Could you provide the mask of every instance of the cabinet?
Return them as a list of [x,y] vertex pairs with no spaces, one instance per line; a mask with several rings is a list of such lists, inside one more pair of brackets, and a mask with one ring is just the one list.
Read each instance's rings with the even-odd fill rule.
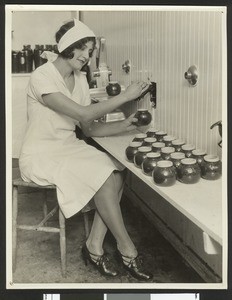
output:
[[93,140],[108,152],[127,168],[128,172],[128,176],[124,192],[133,204],[137,206],[162,234],[207,283],[220,283],[224,281],[225,269],[222,263],[224,261],[225,237],[226,232],[225,221],[224,208],[226,204],[226,198],[222,196],[222,179],[212,181],[201,179],[198,183],[190,185],[181,183],[178,180],[173,186],[167,187],[163,187],[155,185],[151,177],[144,175],[141,170],[126,160],[125,153],[125,149],[138,131],[137,131],[109,137],[95,137]]
[[213,253],[205,238],[206,234],[203,229],[198,226],[188,218],[188,217],[173,206],[160,195],[148,186],[132,173],[129,172],[127,182],[126,193],[134,205],[138,206],[140,210],[144,213],[147,218],[161,233],[198,273],[206,282],[221,282],[222,274],[222,245],[217,241],[213,239],[214,249]]
[[25,132],[27,121],[27,101],[26,90],[30,76],[30,74],[14,74],[16,75],[12,75],[12,157],[14,158],[18,158],[19,156]]

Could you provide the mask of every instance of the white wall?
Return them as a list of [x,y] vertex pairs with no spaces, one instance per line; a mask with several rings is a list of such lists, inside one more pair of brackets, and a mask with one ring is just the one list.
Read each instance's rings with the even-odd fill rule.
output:
[[[145,80],[149,77],[157,83],[157,109],[153,111],[153,123],[170,134],[185,139],[187,143],[192,143],[198,148],[203,148],[209,153],[216,153],[221,155],[221,150],[217,144],[220,139],[217,128],[210,130],[210,126],[215,122],[222,119],[222,12],[218,11],[116,11],[82,11],[81,16],[83,21],[92,28],[97,36],[105,36],[107,44],[108,64],[113,73],[112,80],[119,80],[122,84],[127,85],[132,81],[138,79]],[[13,34],[12,39],[12,49],[17,50],[21,49],[24,44],[31,44],[33,49],[35,44],[55,44],[54,34],[63,22],[76,15],[78,11],[14,11],[12,19]],[[197,65],[199,72],[199,80],[196,87],[190,87],[184,77],[184,73],[192,63]],[[131,72],[128,76],[122,70],[122,64],[129,58],[132,64]],[[129,106],[129,111],[135,111],[136,107],[135,103]],[[149,101],[142,102],[138,104],[144,106],[151,105]]]
[[64,22],[72,18],[73,13],[69,11],[48,11],[50,12],[42,11],[13,11],[12,14],[12,31],[13,29],[12,38],[12,50],[21,50],[24,44],[31,44],[33,49],[36,44],[56,44],[55,39],[55,32],[59,29],[63,22]]
[[[222,19],[223,13],[218,11],[96,11],[81,12],[82,20],[94,30],[96,34],[106,37],[108,64],[113,73],[112,79],[117,80],[126,85],[134,80],[140,79],[145,80],[149,77],[157,83],[157,108],[154,112],[154,123],[162,129],[193,144],[198,148],[203,148],[209,153],[221,154],[221,150],[217,144],[221,140],[216,127],[211,131],[210,126],[217,121],[222,119]],[[190,87],[188,83],[184,78],[184,74],[192,64],[197,65],[199,72],[199,80],[196,87]],[[128,76],[122,70],[122,65],[129,58],[132,63],[132,71]],[[131,111],[136,110],[136,105],[132,104]]]

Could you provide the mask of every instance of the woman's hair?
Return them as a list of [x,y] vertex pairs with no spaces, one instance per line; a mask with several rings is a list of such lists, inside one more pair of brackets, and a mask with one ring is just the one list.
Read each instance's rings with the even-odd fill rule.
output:
[[[94,45],[93,45],[94,47],[92,48],[95,48],[96,41],[95,37],[87,37],[82,39],[81,39],[76,42],[72,44],[61,52],[59,55],[66,59],[72,59],[74,55],[73,51],[75,50],[73,49],[82,49],[82,48],[87,42],[92,41]],[[59,43],[60,40],[65,33],[75,25],[73,20],[71,21],[70,21],[61,26],[59,30],[56,32],[55,37],[57,43]]]

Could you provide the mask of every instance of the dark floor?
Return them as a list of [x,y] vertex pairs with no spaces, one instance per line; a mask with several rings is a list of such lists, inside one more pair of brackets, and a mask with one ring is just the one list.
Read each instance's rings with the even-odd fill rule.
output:
[[[112,279],[100,275],[91,264],[86,267],[81,257],[81,248],[85,240],[83,217],[80,213],[66,220],[67,256],[67,278],[62,278],[60,270],[60,260],[59,235],[55,233],[34,232],[22,230],[18,230],[17,267],[13,277],[13,282],[18,283],[138,283],[138,281],[130,276],[117,261],[115,255],[115,251],[116,247],[115,242],[111,234],[107,234],[104,247],[117,266],[120,272],[120,276]],[[121,204],[125,222],[128,231],[138,250],[143,254],[146,265],[154,275],[153,282],[162,283],[199,283],[203,282],[193,269],[189,266],[175,250],[146,219],[130,202],[127,198],[123,197]],[[36,192],[30,191],[27,193],[22,189],[20,194],[18,223],[34,224],[41,219],[42,211],[41,192]],[[54,204],[55,195],[53,191],[49,191],[49,204]],[[58,216],[54,216],[51,222],[57,224]],[[91,220],[94,214],[90,213]]]
[[[138,281],[128,275],[123,268],[119,267],[121,275],[114,279],[109,279],[99,275],[92,265],[85,266],[80,253],[81,247],[85,240],[82,214],[79,214],[65,221],[66,222],[67,252],[67,278],[62,278],[60,272],[59,234],[49,233],[33,232],[18,230],[18,237],[17,269],[14,275],[14,282],[27,283],[58,283],[63,282],[67,283],[108,282],[121,282],[125,283]],[[139,251],[143,254],[147,265],[154,275],[154,282],[165,283],[197,283],[202,281],[194,271],[185,263],[181,257],[170,245],[140,213],[124,198],[122,201],[122,208],[125,222],[128,230]],[[19,217],[17,221],[32,224],[37,221],[42,214],[42,208],[40,199],[41,193],[37,192],[33,192],[28,194],[20,194]],[[115,261],[115,241],[109,233],[106,238],[105,249]],[[57,222],[57,216],[54,216],[52,223]],[[51,200],[54,195],[51,194]]]

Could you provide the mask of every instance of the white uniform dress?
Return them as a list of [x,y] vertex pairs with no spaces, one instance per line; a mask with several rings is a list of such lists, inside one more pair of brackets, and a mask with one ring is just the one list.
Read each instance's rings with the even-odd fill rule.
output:
[[32,73],[28,88],[28,120],[27,129],[22,148],[19,163],[22,179],[28,182],[34,182],[40,185],[44,185],[55,184],[57,188],[57,196],[60,207],[66,218],[69,218],[82,209],[91,199],[114,170],[122,170],[122,166],[107,154],[102,152],[87,144],[82,140],[77,139],[74,131],[77,122],[65,115],[54,111],[47,107],[42,98],[42,94],[60,92],[81,105],[90,105],[90,100],[89,89],[85,75],[80,72],[74,73],[75,81],[75,86],[72,93],[68,90],[62,77],[52,62],[47,62]]

